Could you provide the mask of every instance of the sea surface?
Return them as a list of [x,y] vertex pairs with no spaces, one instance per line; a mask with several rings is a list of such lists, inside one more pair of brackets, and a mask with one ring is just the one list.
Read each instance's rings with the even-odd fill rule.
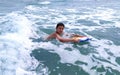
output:
[[[120,75],[120,0],[0,0],[0,75]],[[87,36],[93,39],[88,42],[84,43],[63,43],[56,40],[45,41],[44,38],[50,34],[51,33],[55,31],[55,27],[58,22],[62,22],[65,24],[65,28],[64,32],[69,33],[67,34],[74,33]]]

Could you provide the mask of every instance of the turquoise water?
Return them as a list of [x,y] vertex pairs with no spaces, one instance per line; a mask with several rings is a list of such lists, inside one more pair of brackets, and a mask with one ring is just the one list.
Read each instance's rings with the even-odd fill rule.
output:
[[[113,0],[44,0],[10,0],[12,1],[6,0],[2,0],[4,1],[0,1],[0,75],[120,75],[120,39],[120,24],[119,26],[120,18],[120,1],[118,0],[117,1]],[[65,25],[65,32],[70,33],[75,33],[88,36],[88,37],[92,38],[92,40],[88,42],[84,43],[62,43],[57,40],[45,41],[41,38],[47,37],[46,36],[54,31],[55,31],[55,27],[58,22],[63,22]]]

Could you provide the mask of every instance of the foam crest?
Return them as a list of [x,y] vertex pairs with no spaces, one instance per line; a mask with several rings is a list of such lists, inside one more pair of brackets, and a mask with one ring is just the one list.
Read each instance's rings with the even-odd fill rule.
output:
[[69,12],[76,13],[79,12],[75,9],[65,9]]
[[[34,49],[34,47],[33,49],[34,44],[30,38],[30,37],[34,38],[36,34],[35,35],[34,27],[32,27],[33,22],[31,22],[28,18],[23,15],[18,13],[19,12],[14,12],[9,14],[5,16],[4,16],[1,22],[1,24],[5,22],[6,22],[6,26],[5,28],[3,24],[3,29],[7,30],[3,32],[1,29],[2,36],[1,34],[0,37],[0,43],[1,41],[0,48],[0,64],[1,68],[0,70],[0,74],[9,75],[36,75],[36,74],[35,70],[39,63],[36,59],[30,56],[31,51]],[[12,32],[8,30],[5,29],[8,28],[12,29]],[[41,70],[44,69],[46,70],[47,69],[43,67]]]
[[39,4],[43,4],[46,5],[52,3],[49,1],[42,1],[44,2],[39,2]]
[[30,5],[24,8],[30,10],[32,11],[34,11],[38,10],[38,8],[34,6]]

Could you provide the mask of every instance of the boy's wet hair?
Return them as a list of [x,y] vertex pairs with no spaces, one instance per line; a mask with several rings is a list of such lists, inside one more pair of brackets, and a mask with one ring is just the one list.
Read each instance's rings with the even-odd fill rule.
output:
[[65,26],[64,24],[60,22],[60,23],[57,24],[56,28],[58,28],[60,26],[66,27]]

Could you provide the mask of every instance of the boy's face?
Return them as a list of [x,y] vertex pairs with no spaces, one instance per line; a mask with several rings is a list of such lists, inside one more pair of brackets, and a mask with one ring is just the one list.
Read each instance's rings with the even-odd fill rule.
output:
[[58,26],[56,29],[56,30],[58,34],[62,34],[64,29],[64,27],[62,26]]

